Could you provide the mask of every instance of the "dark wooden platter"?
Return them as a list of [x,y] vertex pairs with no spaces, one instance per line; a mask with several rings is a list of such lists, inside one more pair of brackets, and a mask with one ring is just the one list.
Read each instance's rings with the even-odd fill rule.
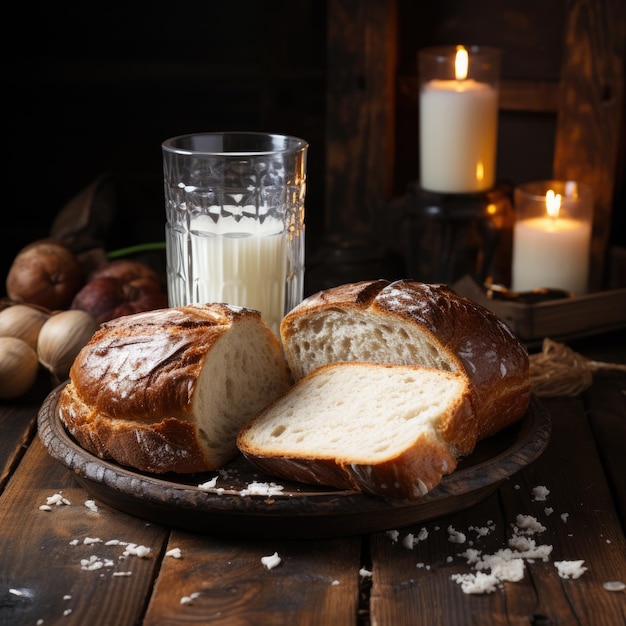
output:
[[[355,491],[343,491],[276,480],[260,473],[240,455],[220,471],[193,475],[150,475],[98,458],[78,445],[58,418],[57,405],[62,384],[48,395],[38,415],[38,431],[43,444],[52,457],[73,472],[79,483],[97,500],[121,511],[162,525],[209,534],[256,538],[324,538],[354,535],[399,528],[439,517],[474,505],[496,490],[501,482],[531,463],[543,452],[549,440],[551,429],[549,416],[538,399],[532,397],[529,410],[517,424],[479,443],[473,453],[461,461],[456,471],[445,477],[436,488],[417,501],[388,500],[365,495]],[[282,491],[256,495],[247,493],[252,483],[281,485]],[[200,487],[218,475],[215,487]]]

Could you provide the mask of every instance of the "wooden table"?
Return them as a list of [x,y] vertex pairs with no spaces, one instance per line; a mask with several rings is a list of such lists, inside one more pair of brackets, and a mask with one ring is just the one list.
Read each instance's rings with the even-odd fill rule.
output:
[[[478,504],[452,514],[391,533],[383,531],[364,536],[308,540],[233,539],[178,530],[142,520],[98,502],[89,507],[91,496],[65,467],[50,457],[36,433],[38,410],[49,389],[46,379],[28,395],[0,407],[0,624],[106,626],[181,624],[301,624],[340,625],[575,624],[613,626],[626,623],[626,591],[607,591],[605,583],[626,580],[626,374],[617,372],[596,375],[593,386],[579,396],[542,399],[552,419],[552,437],[541,457],[508,480]],[[461,553],[476,548],[485,557],[507,547],[519,514],[534,517],[546,530],[531,537],[540,545],[552,545],[548,559],[525,560],[523,579],[503,583],[492,593],[466,594],[453,575],[478,573]],[[626,331],[570,344],[585,356],[617,363],[626,363]],[[578,579],[560,577],[555,562],[583,560],[587,569]],[[261,558],[276,553],[281,564],[268,570]],[[58,493],[68,502],[39,509]],[[454,543],[455,530],[465,534],[466,543]],[[544,502],[534,487],[546,487],[549,492]],[[150,548],[148,555],[120,542]],[[405,544],[410,532],[415,537],[412,549]]]

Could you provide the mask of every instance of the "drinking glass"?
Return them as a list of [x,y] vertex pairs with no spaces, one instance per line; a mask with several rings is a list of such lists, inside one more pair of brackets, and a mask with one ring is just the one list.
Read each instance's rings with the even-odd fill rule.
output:
[[170,306],[182,306],[190,303],[221,302],[257,309],[264,320],[278,336],[281,317],[302,300],[304,279],[306,163],[308,142],[293,136],[252,132],[210,132],[176,136],[162,143],[166,216],[166,245],[168,298]]

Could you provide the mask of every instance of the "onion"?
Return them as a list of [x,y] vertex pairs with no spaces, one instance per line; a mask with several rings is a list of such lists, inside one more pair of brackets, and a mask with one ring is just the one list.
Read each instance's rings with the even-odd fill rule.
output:
[[0,398],[5,399],[16,398],[29,390],[33,385],[37,376],[39,363],[35,350],[23,340],[15,337],[0,337]]
[[37,341],[40,330],[43,325],[49,318],[49,314],[38,308],[22,304],[17,304],[0,311],[0,336],[15,337],[23,340],[35,350],[37,346]]
[[40,331],[37,346],[37,350],[39,361],[45,368],[49,370],[58,381],[63,381],[68,377],[71,365],[82,348],[87,343],[99,326],[94,317],[82,310],[66,310],[54,314],[45,322]]

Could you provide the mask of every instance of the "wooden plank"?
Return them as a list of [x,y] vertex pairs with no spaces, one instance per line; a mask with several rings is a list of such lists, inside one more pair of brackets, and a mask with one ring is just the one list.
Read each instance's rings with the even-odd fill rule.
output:
[[326,160],[327,164],[326,197],[326,230],[327,234],[348,233],[357,236],[376,235],[377,220],[391,196],[393,169],[395,46],[396,8],[395,1],[367,0],[338,0],[328,3],[327,51],[328,55],[327,128]]
[[47,373],[41,371],[38,376],[32,389],[21,397],[10,400],[0,400],[0,447],[0,494],[6,484],[12,472],[19,462],[28,445],[35,435],[36,429],[37,412],[42,400],[51,388],[49,377]]
[[[372,622],[380,625],[408,623],[417,625],[466,623],[468,615],[476,616],[478,624],[579,623],[606,626],[620,622],[626,609],[626,596],[603,591],[603,583],[610,580],[624,580],[626,576],[626,544],[592,439],[581,402],[576,399],[551,399],[545,403],[553,419],[553,435],[548,448],[539,459],[504,483],[498,492],[472,508],[425,524],[400,530],[399,542],[393,543],[384,532],[373,536],[371,543],[373,581],[371,607]],[[474,572],[462,553],[470,547],[488,556],[507,546],[517,514],[532,515],[547,529],[534,537],[536,544],[554,546],[547,562],[540,559],[526,560],[524,578],[517,582],[506,582],[492,594],[466,595],[450,575]],[[581,578],[566,580],[559,577],[554,561],[583,559],[588,569]],[[409,530],[417,538],[423,526],[429,534],[410,550],[401,543]],[[449,541],[449,526],[466,534],[466,541],[460,544]],[[545,502],[534,498],[533,488],[545,485],[550,491]],[[576,485],[576,489],[558,489],[558,485]],[[484,536],[476,531],[483,528],[491,529]],[[446,603],[432,600],[446,597]]]
[[[167,537],[167,530],[103,506],[94,511],[83,504],[90,498],[86,491],[80,488],[70,472],[50,458],[38,437],[32,443],[0,499],[0,623],[16,625],[43,623],[62,623],[67,626],[126,624],[139,623],[159,565],[159,556]],[[134,556],[123,557],[124,546],[104,544],[111,539],[148,546],[152,550],[149,558]],[[81,559],[89,560],[93,555],[97,560],[111,559],[112,564],[93,571],[82,569]],[[59,492],[70,504],[52,505],[50,512],[38,508]],[[96,544],[85,543],[85,538],[100,539]]]
[[621,0],[569,0],[561,79],[561,93],[554,159],[554,175],[557,179],[578,181],[589,185],[594,193],[594,224],[591,255],[591,285],[597,289],[602,285],[605,257],[611,222],[617,161],[620,144],[624,142],[623,120],[625,31],[626,25],[626,4]]
[[[182,558],[166,558],[156,583],[143,626],[155,626],[162,624],[212,623],[280,625],[284,624],[350,626],[356,625],[361,543],[359,537],[336,540],[304,541],[248,541],[207,538],[200,542],[197,535],[173,530],[168,549],[179,548]],[[276,553],[282,561],[272,569],[267,569],[260,559]]]
[[15,404],[9,404],[5,402],[0,411],[0,431],[2,435],[0,439],[0,494],[6,484],[12,472],[17,465],[34,434],[36,426],[36,412],[29,408]]
[[[624,454],[624,442],[626,442],[626,395],[623,391],[626,387],[626,374],[614,371],[607,370],[596,373],[592,387],[586,392],[585,397],[590,423],[616,504],[618,513],[621,517],[622,527],[626,532],[626,458]],[[621,361],[626,365],[626,354]]]

